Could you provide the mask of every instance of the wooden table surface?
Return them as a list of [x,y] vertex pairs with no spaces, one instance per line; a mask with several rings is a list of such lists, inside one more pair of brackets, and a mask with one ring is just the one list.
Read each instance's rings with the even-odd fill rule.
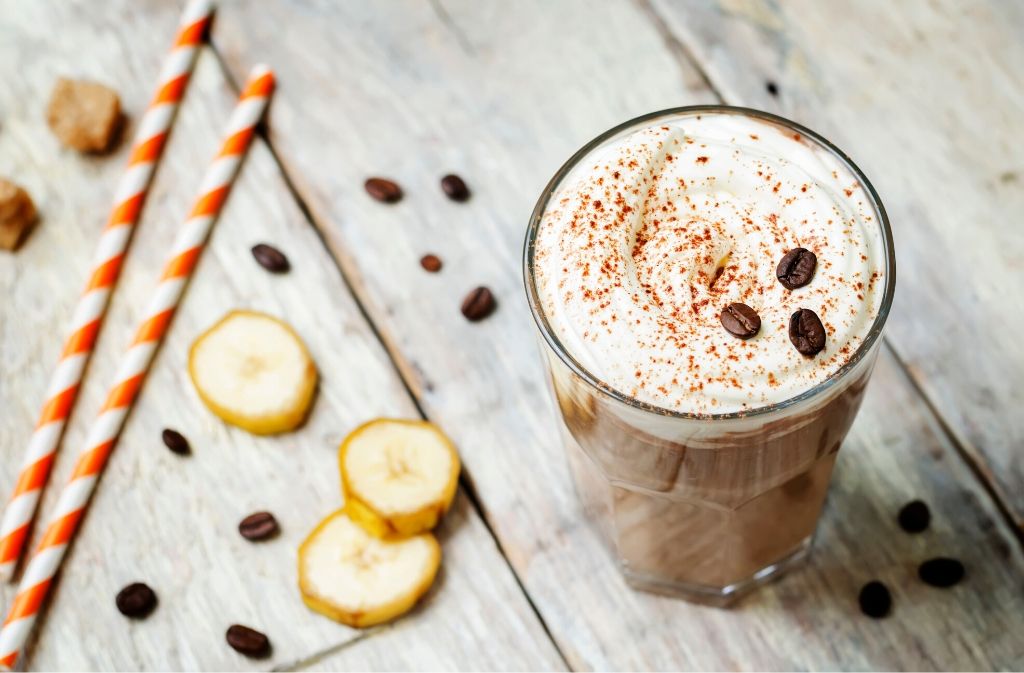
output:
[[[209,47],[203,50],[134,241],[41,511],[47,515],[156,278],[154,271],[185,212],[245,70],[257,61],[271,64],[280,78],[265,137],[255,144],[98,491],[25,663],[33,669],[832,669],[1010,669],[1024,667],[1024,348],[1019,347],[1024,324],[1024,3],[987,1],[637,0],[399,1],[239,0],[221,2]],[[810,565],[724,611],[631,591],[581,515],[561,450],[521,282],[520,251],[528,214],[547,179],[575,149],[604,129],[638,114],[671,106],[721,101],[780,112],[823,133],[845,149],[871,177],[892,217],[899,272],[897,298],[868,397],[840,456]],[[92,159],[58,148],[42,113],[57,75],[89,77],[116,87],[132,122],[139,120],[176,21],[179,3],[156,0],[0,2],[0,171],[31,191],[43,217],[20,252],[0,255],[0,494],[9,493],[128,148]],[[339,506],[335,449],[355,425],[380,415],[430,418],[454,438],[465,464],[461,495],[440,530],[445,558],[441,577],[421,607],[389,627],[360,633],[307,611],[295,588],[295,547],[319,519]],[[186,375],[186,347],[204,328],[235,306],[263,310],[287,319],[307,341],[323,376],[312,417],[300,431],[277,438],[258,438],[220,423],[201,405]],[[149,582],[161,596],[158,610],[146,621],[128,622],[113,608],[116,590],[135,579]],[[275,644],[272,659],[252,663],[225,646],[224,629],[236,621],[264,630]],[[951,590],[931,589],[916,580],[916,564],[936,554],[963,559],[967,580]],[[893,588],[895,611],[884,621],[863,618],[855,601],[860,585],[877,577]],[[276,512],[284,534],[255,546],[236,535],[237,520],[257,508]],[[481,283],[494,289],[500,309],[484,322],[469,324],[458,313],[464,294]],[[897,508],[915,497],[930,503],[935,521],[927,534],[907,536],[894,523]],[[293,272],[273,277],[255,266],[248,249],[257,242],[275,243],[292,259]],[[392,176],[407,191],[403,202],[389,207],[369,199],[361,184],[370,175]],[[464,175],[474,194],[466,205],[445,200],[437,181],[448,171]],[[163,427],[177,428],[192,440],[194,456],[178,458],[159,442]],[[443,272],[429,276],[417,262],[428,251],[445,260]]]

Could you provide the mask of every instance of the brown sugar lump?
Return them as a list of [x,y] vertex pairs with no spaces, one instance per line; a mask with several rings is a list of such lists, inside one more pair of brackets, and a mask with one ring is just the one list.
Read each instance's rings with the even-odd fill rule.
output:
[[10,181],[0,178],[0,249],[13,250],[17,248],[30,228],[37,218],[37,213],[32,199],[24,189]]
[[47,121],[55,136],[66,146],[82,152],[98,153],[107,151],[111,146],[119,125],[121,116],[120,100],[116,92],[106,86],[88,81],[63,78],[58,79],[51,96],[47,111]]

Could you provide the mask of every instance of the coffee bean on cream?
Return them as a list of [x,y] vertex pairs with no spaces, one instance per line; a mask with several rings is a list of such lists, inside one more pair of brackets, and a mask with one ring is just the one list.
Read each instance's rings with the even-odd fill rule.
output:
[[[852,357],[869,332],[879,310],[884,290],[884,249],[876,212],[855,174],[815,140],[764,119],[726,112],[704,112],[674,119],[615,137],[586,156],[559,184],[542,217],[534,254],[534,271],[544,316],[568,353],[597,378],[627,396],[673,411],[704,414],[744,411],[787,400],[828,379]],[[809,308],[819,317],[828,337],[823,350],[810,359],[796,350],[788,337],[791,314]],[[818,263],[806,285],[787,289],[776,275],[779,260],[798,247],[813,253]],[[722,328],[721,311],[734,302],[748,305],[761,319],[760,331],[750,339],[738,339]]]

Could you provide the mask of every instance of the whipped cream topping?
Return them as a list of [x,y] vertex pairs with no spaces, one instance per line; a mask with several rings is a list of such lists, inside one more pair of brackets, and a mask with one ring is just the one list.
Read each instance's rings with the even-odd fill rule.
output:
[[[696,414],[736,412],[784,401],[827,379],[853,356],[877,316],[884,292],[884,250],[878,214],[854,173],[828,149],[785,126],[737,113],[706,112],[681,116],[620,135],[592,151],[560,183],[543,213],[534,248],[534,275],[543,314],[565,348],[593,376],[626,395],[658,407]],[[827,332],[825,349],[812,358],[800,354],[788,337],[789,316],[804,307],[818,314]],[[807,248],[818,256],[816,274],[806,286],[789,291],[775,278],[776,267],[784,255],[795,247]],[[732,301],[748,304],[761,318],[760,332],[748,341],[734,337],[721,326],[720,313]]]

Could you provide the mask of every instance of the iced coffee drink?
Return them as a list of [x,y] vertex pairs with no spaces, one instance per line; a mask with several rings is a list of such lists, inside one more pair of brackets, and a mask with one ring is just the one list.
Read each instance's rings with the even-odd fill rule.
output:
[[812,131],[765,113],[725,106],[668,110],[629,122],[592,141],[563,167],[545,190],[529,226],[525,256],[526,288],[541,335],[570,464],[580,498],[634,586],[722,604],[805,557],[825,498],[835,456],[857,412],[873,363],[893,293],[894,271],[891,238],[885,213],[870,184],[846,156]]

